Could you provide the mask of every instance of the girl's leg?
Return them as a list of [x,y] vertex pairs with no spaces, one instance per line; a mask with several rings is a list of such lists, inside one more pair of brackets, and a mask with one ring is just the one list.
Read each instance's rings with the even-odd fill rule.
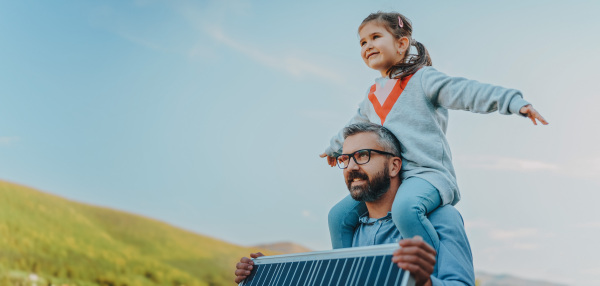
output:
[[404,238],[411,238],[418,234],[426,242],[437,250],[439,246],[439,237],[433,226],[426,216],[441,204],[441,198],[437,189],[426,180],[416,177],[410,177],[403,181],[395,197],[392,208],[392,218]]
[[359,217],[367,211],[365,204],[354,200],[350,195],[348,195],[334,206],[330,211],[328,216],[328,220],[331,239],[333,249],[343,248],[347,248],[352,246],[354,231],[359,222]]

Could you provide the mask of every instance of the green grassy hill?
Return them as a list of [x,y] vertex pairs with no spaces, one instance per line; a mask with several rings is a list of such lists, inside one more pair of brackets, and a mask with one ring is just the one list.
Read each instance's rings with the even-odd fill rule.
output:
[[234,245],[177,228],[159,221],[115,210],[78,203],[16,184],[0,181],[0,285],[24,285],[31,273],[39,276],[38,285],[112,285],[116,286],[151,285],[233,285],[233,272],[235,263],[240,257],[259,250]]

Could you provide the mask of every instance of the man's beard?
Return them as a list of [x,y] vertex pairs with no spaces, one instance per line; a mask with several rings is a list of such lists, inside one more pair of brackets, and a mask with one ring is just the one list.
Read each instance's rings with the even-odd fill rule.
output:
[[[359,171],[353,171],[348,174],[347,182],[346,182],[352,198],[357,201],[370,202],[378,200],[382,195],[386,193],[390,186],[391,180],[389,176],[389,169],[386,164],[383,171],[375,174],[371,179],[366,174]],[[352,181],[357,178],[367,181],[367,184],[356,186],[352,186]]]

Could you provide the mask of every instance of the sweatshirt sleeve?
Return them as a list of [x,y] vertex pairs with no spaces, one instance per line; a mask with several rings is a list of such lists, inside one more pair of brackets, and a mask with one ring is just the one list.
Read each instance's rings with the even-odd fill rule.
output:
[[[334,156],[337,154],[341,154],[344,140],[343,133],[343,127],[337,134],[332,137],[330,141],[330,145],[326,148],[325,153],[329,156]],[[356,113],[345,126],[345,127],[355,123],[364,122],[369,122],[369,120],[365,113],[365,109],[367,109],[369,100],[366,97],[359,105],[358,109]]]
[[496,111],[502,114],[519,114],[521,108],[530,103],[523,99],[520,91],[483,83],[477,81],[459,77],[451,77],[430,67],[424,68],[421,74],[421,83],[426,95],[434,105],[443,107],[449,109],[470,111],[476,113],[490,113]]

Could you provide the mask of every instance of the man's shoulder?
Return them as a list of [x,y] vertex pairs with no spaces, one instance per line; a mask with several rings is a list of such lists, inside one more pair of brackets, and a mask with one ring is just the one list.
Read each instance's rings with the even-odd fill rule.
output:
[[459,226],[464,227],[463,219],[460,213],[454,206],[450,205],[446,205],[439,207],[433,211],[428,215],[429,220],[434,226],[442,224],[447,225]]

